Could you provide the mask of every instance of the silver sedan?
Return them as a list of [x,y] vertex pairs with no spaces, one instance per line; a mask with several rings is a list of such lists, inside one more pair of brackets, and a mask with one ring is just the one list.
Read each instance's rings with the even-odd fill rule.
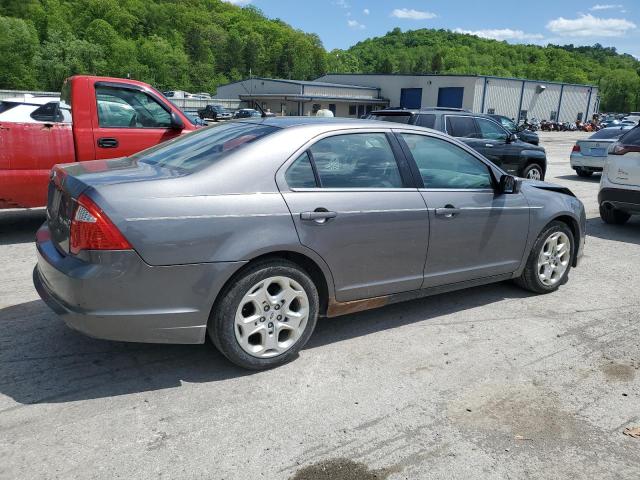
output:
[[312,335],[318,316],[336,316],[442,292],[511,279],[536,294],[552,292],[564,284],[583,251],[586,221],[583,205],[568,189],[540,181],[523,180],[509,175],[466,145],[442,133],[413,126],[373,121],[292,117],[235,121],[206,128],[124,159],[76,163],[54,167],[49,188],[47,221],[37,233],[38,260],[33,279],[40,296],[73,328],[89,335],[106,339],[141,342],[202,343],[208,335],[219,350],[233,362],[250,369],[270,368],[292,359]]

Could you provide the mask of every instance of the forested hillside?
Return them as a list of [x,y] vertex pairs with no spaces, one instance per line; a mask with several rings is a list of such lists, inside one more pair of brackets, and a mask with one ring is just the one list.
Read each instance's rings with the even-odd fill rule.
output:
[[299,31],[278,20],[270,20],[252,7],[241,8],[216,0],[1,0],[0,5],[0,88],[59,90],[64,78],[74,73],[88,73],[123,77],[127,76],[148,82],[161,89],[177,88],[195,92],[214,91],[217,85],[242,78],[252,72],[263,76],[306,79],[313,78],[325,71],[326,52],[317,36]]
[[329,55],[328,69],[335,72],[397,73],[434,72],[494,75],[597,85],[601,87],[602,109],[618,111],[640,110],[640,62],[630,55],[619,55],[614,48],[605,48],[597,44],[592,47],[515,45],[442,30],[418,30],[403,32],[396,28],[384,36],[363,41],[345,51],[335,50]]
[[194,92],[215,90],[216,86],[249,75],[302,79],[312,79],[326,72],[383,73],[457,73],[494,75],[595,84],[601,87],[602,109],[618,111],[640,110],[640,62],[630,55],[620,55],[613,49],[596,45],[592,47],[515,45],[442,30],[418,30],[403,32],[397,28],[384,36],[362,41],[347,50],[325,51],[317,35],[296,30],[280,20],[268,19],[255,7],[240,8],[218,0],[3,0],[0,4],[0,88],[58,90],[64,78],[75,73],[128,76],[148,82],[161,89],[181,89]]

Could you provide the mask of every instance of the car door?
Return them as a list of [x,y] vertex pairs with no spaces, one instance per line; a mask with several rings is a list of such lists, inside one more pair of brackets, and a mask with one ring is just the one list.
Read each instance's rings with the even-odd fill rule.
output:
[[127,156],[182,134],[180,130],[172,128],[171,113],[148,93],[131,85],[109,84],[97,83],[95,87],[97,112],[97,128],[93,129],[96,159],[106,159]]
[[383,131],[357,131],[328,134],[311,144],[288,165],[284,179],[283,196],[290,209],[301,243],[319,254],[332,271],[337,301],[347,301],[373,297],[419,289],[422,283],[423,269],[427,249],[429,220],[424,200],[416,188],[396,139]]
[[522,262],[529,226],[529,206],[523,194],[497,194],[495,188],[496,180],[489,166],[467,149],[444,138],[409,132],[399,132],[398,137],[403,147],[413,162],[416,173],[424,185],[419,189],[429,210],[430,222],[430,236],[423,288],[455,283],[514,272]]
[[516,144],[510,140],[510,133],[495,121],[488,119],[479,117],[475,117],[478,132],[481,139],[474,148],[488,159],[505,170],[510,173],[517,174],[520,163],[520,158],[519,153],[521,148]]

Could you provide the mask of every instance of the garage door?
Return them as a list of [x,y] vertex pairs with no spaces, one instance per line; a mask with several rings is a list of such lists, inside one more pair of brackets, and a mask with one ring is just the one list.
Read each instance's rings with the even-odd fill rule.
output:
[[453,108],[462,108],[463,102],[464,87],[445,87],[439,88],[438,97],[438,107]]
[[422,88],[402,88],[401,90],[400,107],[403,108],[413,109],[417,109],[421,108],[422,102]]

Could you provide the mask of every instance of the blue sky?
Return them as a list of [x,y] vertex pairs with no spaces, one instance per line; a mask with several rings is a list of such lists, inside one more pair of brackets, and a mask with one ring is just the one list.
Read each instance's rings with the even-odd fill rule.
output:
[[397,26],[403,30],[425,28],[442,28],[465,32],[472,32],[478,35],[507,41],[511,43],[562,44],[591,45],[598,42],[606,46],[615,46],[619,51],[640,57],[640,0],[619,1],[615,0],[587,1],[559,0],[375,0],[224,0],[230,3],[242,5],[254,4],[270,18],[279,18],[304,31],[318,33],[328,51],[334,48],[346,48],[366,38],[382,35]]

